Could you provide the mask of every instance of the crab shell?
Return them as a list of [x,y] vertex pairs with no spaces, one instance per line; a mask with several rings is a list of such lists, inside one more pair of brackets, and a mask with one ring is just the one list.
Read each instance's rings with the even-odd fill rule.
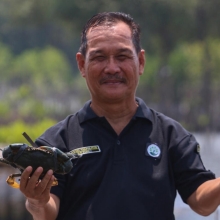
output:
[[32,166],[34,172],[40,165],[43,169],[42,177],[43,176],[44,176],[47,171],[51,169],[55,172],[53,173],[64,174],[70,172],[73,166],[71,160],[71,156],[64,153],[58,149],[57,148],[45,146],[37,148],[28,146],[27,144],[23,144],[17,143],[19,144],[12,144],[4,148],[2,154],[3,158],[10,164],[14,167],[16,167],[21,170],[21,173],[27,166]]

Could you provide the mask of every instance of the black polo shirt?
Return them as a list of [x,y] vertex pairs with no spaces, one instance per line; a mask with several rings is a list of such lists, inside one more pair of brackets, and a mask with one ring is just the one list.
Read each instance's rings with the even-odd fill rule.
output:
[[66,152],[83,147],[97,145],[100,147],[101,152],[88,154],[84,154],[81,158],[73,161],[73,169],[68,175],[56,175],[59,182],[58,186],[52,187],[51,192],[59,197],[61,202],[59,215],[57,219],[62,220],[164,220],[170,220],[174,219],[173,211],[176,192],[178,190],[184,202],[196,189],[199,185],[208,180],[215,178],[213,173],[205,169],[201,160],[198,150],[198,144],[194,137],[177,122],[147,107],[142,99],[136,98],[139,105],[135,114],[130,122],[118,136],[104,117],[99,117],[94,113],[90,107],[90,101],[86,103],[84,107],[74,115],[70,115],[64,120],[47,130],[36,142],[39,146],[44,145],[56,147]]

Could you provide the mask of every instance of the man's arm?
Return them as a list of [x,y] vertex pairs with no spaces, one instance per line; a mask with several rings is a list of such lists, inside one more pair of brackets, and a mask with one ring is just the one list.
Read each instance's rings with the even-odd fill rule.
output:
[[26,202],[26,207],[29,212],[30,212],[33,217],[33,220],[55,220],[58,214],[59,206],[59,199],[56,195],[50,194],[50,199],[48,203],[46,205],[38,207],[37,205],[36,207],[34,203],[32,204],[31,200],[27,199]]
[[210,214],[216,210],[216,209],[220,204],[220,178],[216,178],[218,179],[210,180],[205,182],[197,188],[197,189],[187,200],[188,205],[196,212],[201,215],[206,216],[210,215]]
[[43,179],[40,183],[36,184],[40,176],[43,171],[42,167],[37,168],[36,170],[30,178],[30,176],[32,169],[31,167],[27,167],[22,174],[20,182],[20,188],[21,192],[25,195],[27,199],[26,202],[26,207],[33,217],[34,220],[55,220],[58,214],[59,209],[60,201],[58,197],[52,194],[50,194],[50,191],[54,178],[52,170],[49,170]]

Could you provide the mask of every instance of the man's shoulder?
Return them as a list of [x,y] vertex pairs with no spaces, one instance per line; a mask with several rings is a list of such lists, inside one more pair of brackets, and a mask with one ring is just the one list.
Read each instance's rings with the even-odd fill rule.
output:
[[151,121],[154,127],[158,127],[164,131],[165,132],[178,132],[186,134],[190,133],[181,125],[182,124],[173,118],[163,113],[152,108],[147,106],[143,100],[139,98],[137,98],[137,99],[140,104],[141,110],[143,113],[144,117],[145,117]]
[[73,115],[68,115],[66,118],[50,127],[39,137],[37,138],[35,142],[36,142],[38,146],[48,146],[55,147],[59,148],[59,146],[62,146],[66,139],[67,141],[68,134],[70,129],[69,128],[73,127],[73,124],[76,123],[77,114],[71,114]]
[[76,112],[72,114],[70,114],[56,124],[50,128],[48,129],[64,129],[70,127],[71,127],[75,124],[79,124],[81,123],[89,117],[93,117],[91,115],[91,108],[89,107],[90,101],[87,101],[82,108]]
[[[138,98],[135,99],[138,101],[140,108],[140,112],[142,113],[143,117],[145,117],[152,121],[152,122],[156,122],[160,121],[162,123],[169,124],[169,123],[173,124],[178,123],[177,121],[169,116],[166,115],[159,111],[155,110],[155,109],[148,106],[146,104],[142,99]],[[139,114],[140,116],[140,113]]]
[[85,104],[80,110],[75,113],[69,115],[65,118],[49,128],[38,138],[37,137],[36,143],[40,146],[44,145],[51,146],[59,147],[60,146],[66,146],[73,138],[73,136],[76,140],[76,135],[81,133],[82,132],[81,125],[86,121],[94,117],[95,117],[95,115],[92,111],[90,107],[90,103],[89,101],[85,103]]
[[62,120],[58,122],[52,126],[47,129],[46,132],[48,132],[53,133],[59,131],[57,130],[61,130],[68,129],[68,127],[75,123],[76,123],[76,122],[78,119],[78,111],[77,113],[68,115],[67,117]]

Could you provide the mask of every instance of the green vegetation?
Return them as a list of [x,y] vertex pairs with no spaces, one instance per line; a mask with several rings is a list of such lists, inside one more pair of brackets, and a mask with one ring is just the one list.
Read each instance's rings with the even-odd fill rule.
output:
[[4,126],[1,126],[0,129],[0,142],[3,143],[7,144],[16,143],[25,143],[29,144],[25,138],[23,137],[22,133],[25,132],[30,136],[32,140],[34,140],[42,134],[47,128],[52,126],[56,123],[54,120],[46,119],[45,120],[38,122],[33,125],[25,123],[22,121],[17,121]]
[[141,0],[134,1],[130,0],[114,1],[101,0],[95,1],[81,0],[80,2],[63,0],[46,1],[38,0],[29,1],[3,0],[0,3],[0,133],[0,142],[15,142],[22,141],[21,132],[26,131],[35,138],[54,122],[62,119],[78,110],[89,97],[84,79],[80,75],[75,60],[75,54],[79,47],[81,29],[88,18],[101,11],[122,11],[131,14],[140,25],[142,29],[142,45],[146,50],[146,69],[140,80],[140,84],[137,92],[147,103],[151,107],[166,114],[179,121],[190,130],[202,131],[211,130],[216,131],[220,130],[219,116],[220,112],[219,96],[220,92],[220,47],[220,14],[218,10],[220,6],[220,0],[188,0],[184,1],[172,0],[151,0],[147,1]]

